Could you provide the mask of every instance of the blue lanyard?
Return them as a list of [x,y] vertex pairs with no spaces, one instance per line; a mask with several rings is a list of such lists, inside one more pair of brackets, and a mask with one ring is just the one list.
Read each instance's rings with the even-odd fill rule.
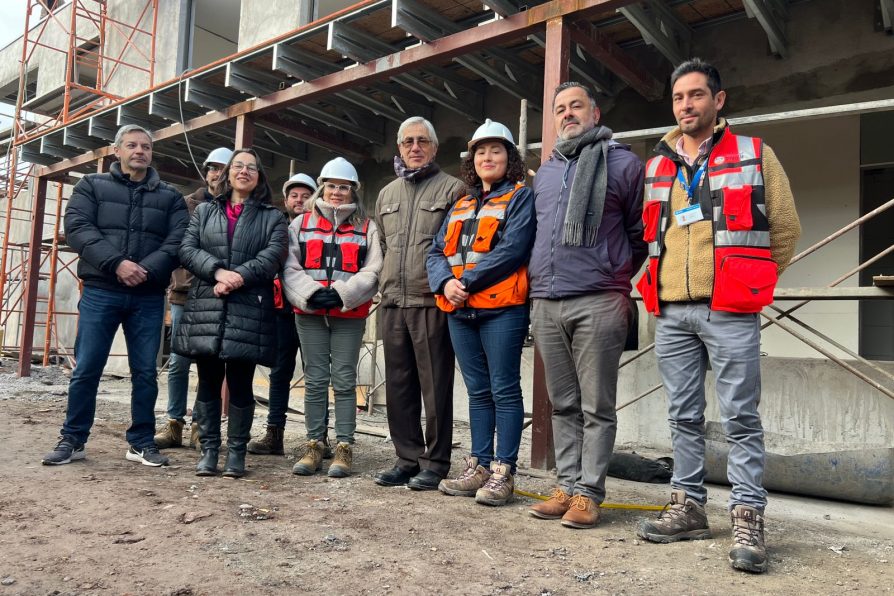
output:
[[680,183],[682,188],[686,190],[690,205],[694,197],[694,192],[699,186],[702,177],[706,169],[708,160],[705,159],[693,175],[691,182],[687,184],[681,168],[677,168],[677,178]]

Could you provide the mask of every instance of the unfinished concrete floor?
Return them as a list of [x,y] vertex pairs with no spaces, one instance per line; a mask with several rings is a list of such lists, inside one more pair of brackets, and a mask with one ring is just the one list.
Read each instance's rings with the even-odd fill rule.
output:
[[[572,530],[527,516],[530,499],[520,497],[504,508],[488,508],[463,498],[377,487],[371,479],[376,471],[393,464],[392,446],[378,437],[359,434],[355,452],[355,475],[346,479],[294,476],[289,472],[295,457],[248,456],[249,475],[243,480],[194,477],[192,470],[197,455],[186,449],[168,450],[173,465],[159,470],[125,461],[124,431],[129,419],[127,380],[104,379],[86,460],[59,467],[42,467],[40,457],[53,446],[64,412],[67,377],[56,369],[37,369],[32,380],[14,378],[10,366],[0,367],[0,434],[5,440],[0,456],[0,594],[424,594],[642,594],[647,593],[724,594],[837,594],[848,591],[870,594],[891,593],[894,585],[894,510],[774,494],[767,513],[770,572],[754,577],[728,567],[729,521],[725,511],[726,489],[712,486],[708,510],[714,540],[668,545],[645,544],[634,538],[635,523],[647,513],[620,509],[604,510],[604,521],[595,530]],[[608,479],[608,502],[664,505],[668,487]],[[525,491],[549,493],[550,479],[521,473],[516,484]],[[459,466],[468,444],[468,428],[458,426],[454,465]],[[303,435],[300,421],[287,426],[287,449],[291,454]],[[384,415],[360,418],[363,427],[385,429]],[[258,408],[254,434],[262,432],[265,412]],[[522,453],[525,462],[530,444],[526,435]]]

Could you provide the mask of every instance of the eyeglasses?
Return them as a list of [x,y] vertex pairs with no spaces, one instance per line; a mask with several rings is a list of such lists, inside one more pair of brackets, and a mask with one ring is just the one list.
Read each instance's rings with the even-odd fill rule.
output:
[[243,170],[247,170],[251,174],[258,174],[258,165],[251,163],[247,164],[240,162],[235,162],[231,164],[231,170],[238,172]]
[[400,145],[404,148],[409,149],[416,145],[418,145],[422,149],[428,148],[427,147],[432,144],[432,140],[425,137],[408,137],[401,140]]
[[323,184],[325,189],[331,192],[339,192],[346,193],[351,191],[353,187],[351,185],[343,184],[327,183]]
[[224,167],[218,164],[209,164],[206,166],[208,171],[221,171]]

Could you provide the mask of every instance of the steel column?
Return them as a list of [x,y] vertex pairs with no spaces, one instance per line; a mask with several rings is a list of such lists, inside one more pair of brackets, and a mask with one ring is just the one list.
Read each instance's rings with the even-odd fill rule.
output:
[[234,143],[234,149],[244,148],[248,148],[252,146],[254,142],[254,122],[252,116],[247,114],[243,114],[236,117],[236,131]]
[[47,188],[47,177],[38,177],[35,182],[33,197],[32,225],[27,260],[27,266],[24,271],[25,278],[23,302],[22,329],[19,357],[18,376],[30,376],[39,284],[42,238]]

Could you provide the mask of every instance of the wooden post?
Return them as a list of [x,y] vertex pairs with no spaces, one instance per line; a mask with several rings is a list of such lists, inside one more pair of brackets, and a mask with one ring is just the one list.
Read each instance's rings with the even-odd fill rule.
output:
[[[570,40],[567,27],[563,19],[559,17],[548,21],[546,25],[546,36],[545,57],[541,162],[546,160],[554,147],[556,135],[552,114],[553,95],[557,85],[568,80],[568,66],[570,58]],[[555,457],[551,418],[552,408],[545,382],[544,364],[535,347],[534,362],[531,461],[532,468],[549,469],[555,466]]]
[[41,260],[41,252],[45,207],[48,181],[46,177],[38,177],[34,186],[31,233],[29,241],[29,249],[27,259],[27,267],[23,268],[26,279],[24,286],[22,325],[22,331],[19,356],[18,377],[30,376],[39,283]]
[[252,117],[247,114],[243,114],[236,117],[236,133],[234,143],[234,149],[247,148],[252,147],[254,136],[254,123]]

